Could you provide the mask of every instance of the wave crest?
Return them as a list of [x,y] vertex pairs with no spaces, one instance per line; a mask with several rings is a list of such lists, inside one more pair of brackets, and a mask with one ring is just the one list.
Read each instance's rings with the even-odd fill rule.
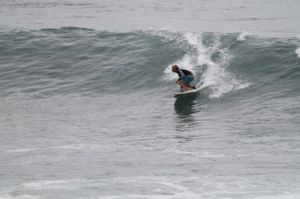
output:
[[194,72],[196,76],[195,84],[203,89],[202,93],[211,98],[217,98],[234,91],[248,87],[250,83],[258,88],[276,83],[282,85],[286,85],[287,79],[290,87],[299,85],[299,44],[299,39],[282,39],[249,37],[243,42],[239,42],[239,37],[244,37],[242,33],[223,34],[215,33],[174,32],[165,30],[153,31],[115,32],[100,31],[71,27],[58,29],[45,29],[37,31],[0,32],[0,96],[8,96],[16,94],[35,96],[67,95],[71,94],[88,95],[98,95],[105,93],[135,92],[139,90],[154,90],[158,92],[177,88],[173,83],[177,75],[171,72],[171,65],[177,64]]

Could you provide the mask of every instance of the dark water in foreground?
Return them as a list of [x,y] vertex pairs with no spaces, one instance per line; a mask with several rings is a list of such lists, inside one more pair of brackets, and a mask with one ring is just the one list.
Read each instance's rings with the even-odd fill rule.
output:
[[[178,31],[156,29],[144,31],[140,24],[147,25],[146,20],[142,23],[128,22],[128,29],[139,27],[135,30],[117,31],[107,28],[77,28],[71,23],[65,27],[66,21],[60,22],[54,21],[64,27],[57,28],[49,23],[47,27],[36,27],[45,25],[45,19],[39,18],[43,23],[38,25],[31,19],[55,9],[59,13],[53,17],[67,16],[79,7],[86,11],[94,11],[91,5],[101,5],[94,2],[71,4],[68,0],[62,3],[48,2],[48,4],[31,1],[24,3],[6,3],[0,1],[4,7],[21,9],[22,13],[10,19],[34,26],[12,30],[3,24],[0,36],[0,198],[101,198],[116,199],[131,198],[164,199],[227,198],[266,199],[299,198],[300,194],[300,133],[300,42],[292,30],[280,37],[272,28],[269,33],[274,36],[251,35],[244,31],[203,31],[182,30]],[[201,85],[202,90],[198,95],[178,98],[173,96],[178,90],[175,84],[176,78],[170,71],[170,66],[175,63],[192,71],[196,74],[195,85]],[[142,8],[148,11],[153,10],[167,16],[179,12],[159,4],[156,8]],[[259,5],[245,2],[239,6],[250,12]],[[264,20],[257,10],[257,26],[263,27]],[[211,14],[210,18],[217,24],[225,22]],[[146,5],[156,6],[155,1],[147,1]],[[196,14],[181,11],[192,18]],[[190,4],[182,4],[184,9],[190,9]],[[125,3],[123,11],[132,7]],[[98,16],[112,16],[101,12]],[[222,4],[216,4],[226,13]],[[86,21],[79,18],[75,24]],[[70,7],[70,12],[60,12]],[[291,5],[296,5],[297,1],[290,1]],[[111,4],[121,6],[125,2]],[[205,12],[213,8],[208,5]],[[140,12],[139,3],[135,8]],[[28,16],[21,20],[25,12]],[[111,13],[117,13],[112,7]],[[238,5],[233,3],[232,9]],[[250,25],[254,22],[248,19]]]

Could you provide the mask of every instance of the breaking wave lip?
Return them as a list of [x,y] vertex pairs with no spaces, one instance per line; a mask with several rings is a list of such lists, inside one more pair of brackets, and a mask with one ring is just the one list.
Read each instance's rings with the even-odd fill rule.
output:
[[237,38],[238,41],[245,41],[247,36],[251,35],[246,31],[244,31],[240,33]]
[[300,47],[296,49],[295,52],[297,55],[299,59],[300,57]]

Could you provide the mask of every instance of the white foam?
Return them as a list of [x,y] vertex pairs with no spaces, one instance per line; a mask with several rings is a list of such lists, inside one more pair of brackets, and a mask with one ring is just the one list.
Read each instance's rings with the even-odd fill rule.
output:
[[91,185],[92,181],[88,181],[84,179],[68,179],[64,180],[48,180],[32,182],[27,183],[23,183],[23,186],[35,190],[48,190],[55,189],[72,190],[76,190],[85,185],[86,184],[87,184]]
[[225,70],[225,68],[220,67],[218,64],[214,63],[210,65],[202,76],[203,82],[204,82],[201,87],[204,88],[209,88],[209,97],[212,98],[218,98],[224,94],[225,94],[232,91],[242,89],[247,87],[251,84],[247,83],[241,83],[238,79],[234,77],[234,75],[229,72]]
[[254,199],[299,199],[300,197],[300,193],[296,194],[286,193],[284,195],[284,193],[280,195],[268,196],[262,196],[254,197]]
[[[202,46],[198,45],[198,50],[199,54],[198,59],[198,64],[207,66],[201,78],[201,88],[209,88],[209,98],[217,98],[221,96],[226,93],[236,90],[242,89],[250,85],[242,82],[234,76],[231,72],[227,70],[227,66],[228,66],[233,56],[229,52],[229,50],[225,48],[221,48],[221,45],[217,37],[214,45],[206,48]],[[211,56],[218,51],[220,58],[218,62],[211,61]]]
[[42,191],[43,190],[77,190],[85,188],[94,187],[92,188],[99,187],[111,184],[111,186],[123,184],[127,184],[129,186],[136,186],[137,184],[142,187],[150,187],[149,192],[146,196],[139,193],[121,193],[117,195],[105,196],[98,197],[100,198],[114,199],[123,198],[141,198],[158,199],[162,198],[167,199],[190,199],[199,198],[199,195],[193,192],[187,187],[175,182],[169,182],[167,179],[155,177],[141,176],[135,176],[137,177],[123,178],[118,178],[106,180],[88,179],[76,179],[54,180],[36,181],[22,184],[23,186],[32,190]]
[[[184,199],[207,198],[217,198],[217,196],[223,195],[223,198],[231,198],[230,194],[248,194],[249,188],[253,189],[256,185],[247,178],[235,177],[230,178],[222,176],[209,176],[201,175],[203,176],[186,177],[182,178],[180,175],[177,177],[172,177],[172,178],[160,176],[137,176],[123,177],[104,179],[76,179],[54,180],[39,181],[21,184],[31,191],[37,191],[37,193],[41,193],[46,190],[58,190],[56,191],[67,190],[71,191],[76,190],[85,190],[91,188],[95,190],[100,190],[98,193],[98,199],[121,199],[125,198],[136,199],[140,198],[155,199]],[[263,198],[270,199],[296,199],[299,195],[292,193],[282,193],[280,196],[275,194],[271,196],[267,195],[271,193],[259,193],[252,198],[259,199]],[[102,194],[101,190],[108,188],[112,189],[120,187],[120,189],[116,192],[106,192]],[[0,197],[4,195],[6,194],[8,199],[13,198],[7,193],[0,193]],[[22,195],[24,199],[28,196]],[[38,196],[34,196],[33,198],[38,198]]]
[[238,41],[242,41],[246,40],[246,37],[249,36],[249,33],[245,31],[244,31],[240,33],[237,38]]
[[15,195],[3,194],[5,195],[0,195],[0,198],[3,199],[38,199],[42,198],[41,196],[31,195],[25,194],[27,195]]
[[125,194],[114,196],[101,196],[97,198],[102,199],[125,199],[123,198],[130,199],[167,199],[199,199],[204,198],[199,195],[200,194],[190,193],[176,193],[171,195],[163,194],[165,193],[158,195],[151,195],[133,194]]
[[297,55],[299,59],[300,57],[300,47],[296,49],[295,52]]
[[[233,56],[229,52],[229,50],[223,47],[220,42],[220,36],[214,35],[214,40],[213,44],[209,46],[205,46],[202,41],[203,41],[202,34],[200,33],[194,33],[189,32],[181,34],[181,39],[177,33],[176,40],[183,45],[183,48],[186,48],[185,44],[189,46],[189,50],[182,58],[171,64],[167,66],[164,71],[165,75],[164,75],[163,79],[169,81],[174,80],[179,77],[171,71],[171,66],[176,63],[179,67],[190,70],[196,74],[202,73],[200,78],[200,82],[196,83],[196,86],[201,86],[202,89],[207,88],[206,92],[209,98],[217,98],[221,96],[226,93],[248,87],[250,84],[237,78],[234,74],[230,72],[227,68]],[[240,34],[240,39],[244,39],[248,35],[247,31]],[[219,54],[219,58],[217,61],[213,61],[211,57],[215,54]],[[174,40],[174,34],[173,37]]]
[[83,145],[79,145],[69,144],[71,145],[66,145],[56,146],[50,147],[54,149],[58,149],[73,150],[81,150],[85,148],[85,146]]
[[25,153],[29,152],[42,150],[49,149],[83,149],[83,146],[79,145],[63,145],[61,146],[46,147],[42,148],[25,148],[13,149],[7,150],[4,152],[13,153]]
[[192,63],[195,65],[208,65],[212,64],[212,62],[210,58],[210,52],[213,48],[208,47],[208,48],[203,45],[202,42],[202,38],[200,34],[192,33],[187,33],[184,35],[189,44],[193,46],[196,50],[197,51],[196,58],[196,62]]
[[103,146],[97,145],[92,145],[74,144],[69,144],[67,145],[63,145],[47,147],[35,148],[25,148],[13,149],[5,150],[2,152],[11,153],[26,153],[34,151],[49,150],[53,149],[66,150],[103,150]]
[[142,179],[146,181],[141,181],[137,179],[133,180],[140,185],[144,183],[156,183],[158,186],[163,187],[167,187],[167,188],[172,190],[172,193],[169,193],[160,188],[158,188],[154,189],[152,194],[133,194],[135,193],[129,194],[123,194],[107,196],[102,196],[98,198],[101,199],[124,199],[122,198],[138,199],[142,198],[149,199],[189,199],[202,198],[200,194],[195,193],[189,189],[189,188],[179,184],[168,182],[160,181],[162,180],[156,181],[157,179],[156,180],[149,178],[151,179]]
[[7,150],[4,152],[13,153],[22,153],[34,151],[39,150],[38,148],[21,148],[19,149],[15,149]]
[[232,156],[227,156],[223,154],[213,154],[209,152],[205,152],[201,153],[197,152],[183,151],[179,150],[175,150],[176,155],[177,154],[181,154],[195,156],[201,158],[221,158],[230,157]]

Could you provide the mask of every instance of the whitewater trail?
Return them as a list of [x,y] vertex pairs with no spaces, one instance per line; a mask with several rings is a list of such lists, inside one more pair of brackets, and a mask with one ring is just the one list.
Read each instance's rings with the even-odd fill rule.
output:
[[[186,42],[190,45],[192,50],[188,51],[182,58],[171,64],[167,66],[164,71],[165,75],[165,79],[172,81],[178,77],[170,71],[173,64],[177,64],[181,67],[190,70],[196,74],[197,78],[196,86],[201,86],[205,93],[211,98],[218,98],[223,95],[227,93],[248,87],[251,84],[246,81],[238,78],[232,73],[227,69],[227,67],[233,57],[230,53],[228,49],[221,46],[220,40],[220,36],[216,35],[214,36],[214,40],[212,44],[206,47],[203,43],[203,38],[201,33],[184,33],[180,36],[182,36]],[[217,54],[219,56],[218,60],[212,60],[212,57]],[[182,37],[178,40],[182,43]]]

